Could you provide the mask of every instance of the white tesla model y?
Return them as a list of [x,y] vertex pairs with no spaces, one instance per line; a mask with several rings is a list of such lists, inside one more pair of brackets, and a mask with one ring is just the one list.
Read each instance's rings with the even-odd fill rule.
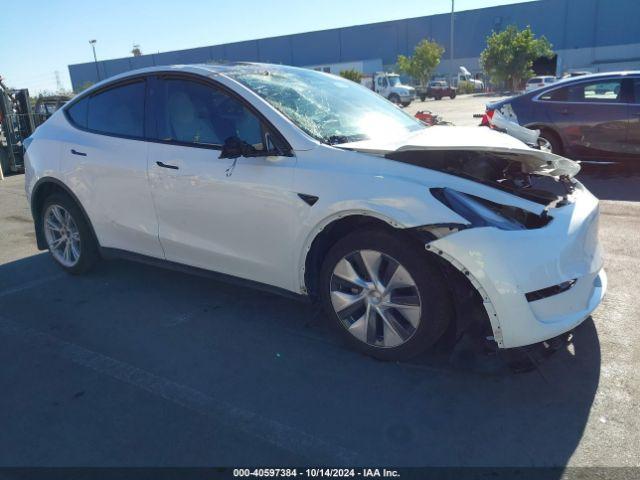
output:
[[246,281],[247,286],[260,286],[311,298],[324,306],[333,325],[355,348],[382,359],[406,359],[433,345],[446,330],[489,338],[501,349],[534,344],[566,333],[585,320],[602,300],[607,285],[598,238],[598,201],[574,177],[580,167],[568,159],[530,147],[509,136],[486,128],[427,127],[378,95],[348,80],[311,70],[260,64],[153,67],[112,77],[81,93],[44,123],[26,143],[26,189],[34,219],[38,248],[50,250],[53,259],[71,274],[86,272],[99,257],[122,256]]

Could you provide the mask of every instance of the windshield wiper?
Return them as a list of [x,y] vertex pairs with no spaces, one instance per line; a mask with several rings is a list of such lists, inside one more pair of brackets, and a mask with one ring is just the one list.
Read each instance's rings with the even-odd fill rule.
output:
[[359,134],[357,135],[353,135],[349,136],[345,135],[333,135],[323,138],[323,142],[330,145],[335,145],[363,140],[365,140],[369,137],[363,134]]
[[349,138],[347,136],[341,135],[332,135],[323,139],[323,142],[328,144],[329,145],[335,145],[349,142]]

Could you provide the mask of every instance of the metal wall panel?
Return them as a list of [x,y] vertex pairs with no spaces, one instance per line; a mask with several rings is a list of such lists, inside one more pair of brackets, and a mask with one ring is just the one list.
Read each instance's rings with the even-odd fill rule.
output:
[[398,53],[398,47],[397,22],[386,22],[388,23],[358,26],[343,29],[341,33],[341,61],[350,61],[368,58],[381,58],[384,64],[395,63]]
[[[378,59],[385,65],[394,65],[399,54],[410,54],[417,43],[425,38],[437,41],[445,48],[444,60],[449,58],[450,14],[438,15],[313,32],[149,55],[100,62],[101,77],[144,66],[189,63],[201,63],[209,61],[258,61],[305,66]],[[494,30],[500,30],[513,23],[521,28],[530,25],[537,35],[545,35],[557,50],[585,49],[614,45],[640,44],[640,30],[637,26],[640,16],[640,0],[540,0],[456,13],[454,58],[467,60],[477,58],[485,45],[486,37]],[[74,90],[88,81],[97,81],[94,62],[84,64],[68,66]]]
[[313,65],[327,63],[338,63],[342,61],[340,42],[340,30],[336,29],[300,34],[291,36],[291,46],[292,64],[297,66],[308,65]]
[[103,78],[107,78],[113,76],[126,72],[132,69],[130,63],[129,58],[121,58],[123,59],[118,59],[100,62],[100,66],[104,68]]
[[259,61],[259,52],[258,43],[256,40],[248,41],[225,44],[225,52],[226,56],[225,60],[240,61]]
[[284,36],[258,40],[259,58],[259,62],[281,64],[292,64],[291,37],[289,36]]
[[133,57],[129,58],[130,62],[131,68],[134,69],[149,67],[156,65],[155,60],[153,55],[141,55],[143,56]]

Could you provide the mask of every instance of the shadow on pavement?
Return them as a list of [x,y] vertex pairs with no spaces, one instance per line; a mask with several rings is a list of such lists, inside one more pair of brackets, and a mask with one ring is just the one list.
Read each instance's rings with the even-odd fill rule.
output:
[[640,166],[636,167],[628,164],[606,164],[600,165],[583,163],[578,178],[594,195],[600,199],[608,200],[629,201],[640,201]]
[[[358,465],[413,466],[565,466],[582,438],[600,376],[600,348],[596,329],[590,318],[576,330],[573,346],[558,351],[534,373],[483,375],[450,368],[443,353],[427,354],[408,364],[382,363],[352,352],[334,339],[313,306],[257,291],[125,261],[103,262],[91,274],[81,277],[62,276],[45,253],[0,266],[1,318],[141,369],[261,418],[283,423],[308,435],[353,451]],[[0,338],[10,346],[15,359],[0,370],[0,390],[9,393],[0,400],[1,410],[19,413],[5,420],[0,438],[0,464],[97,465],[177,465],[238,464],[250,457],[254,464],[281,465],[293,463],[338,464],[340,459],[320,457],[314,450],[293,455],[269,444],[269,435],[238,440],[245,445],[242,449],[225,447],[225,438],[236,433],[211,435],[226,412],[222,408],[203,418],[181,405],[151,396],[135,402],[127,386],[95,371],[85,381],[74,378],[85,368],[59,359],[54,345],[51,358],[0,328]],[[72,401],[59,399],[72,395],[63,388],[70,384],[84,395]]]

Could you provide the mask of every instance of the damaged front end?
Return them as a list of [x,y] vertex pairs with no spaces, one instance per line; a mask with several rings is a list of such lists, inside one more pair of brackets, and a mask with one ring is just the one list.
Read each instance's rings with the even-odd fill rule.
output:
[[540,204],[546,207],[559,205],[563,202],[569,201],[569,195],[574,191],[575,183],[572,178],[581,168],[574,162],[546,152],[530,150],[515,151],[511,150],[488,150],[410,149],[406,148],[387,153],[385,158],[441,172],[474,181]]
[[[455,365],[482,370],[491,370],[507,365],[520,372],[537,363],[536,356],[541,351],[552,352],[562,340],[596,308],[606,292],[606,277],[597,236],[598,202],[574,177],[580,167],[572,162],[544,152],[529,150],[408,149],[386,153],[386,158],[426,168],[480,183],[529,201],[525,203],[513,201],[502,195],[480,197],[462,184],[429,188],[430,194],[467,222],[426,226],[414,229],[423,236],[425,248],[441,265],[453,294],[457,318],[455,331],[450,331],[447,341],[452,348],[451,360]],[[471,358],[477,364],[470,367]]]

